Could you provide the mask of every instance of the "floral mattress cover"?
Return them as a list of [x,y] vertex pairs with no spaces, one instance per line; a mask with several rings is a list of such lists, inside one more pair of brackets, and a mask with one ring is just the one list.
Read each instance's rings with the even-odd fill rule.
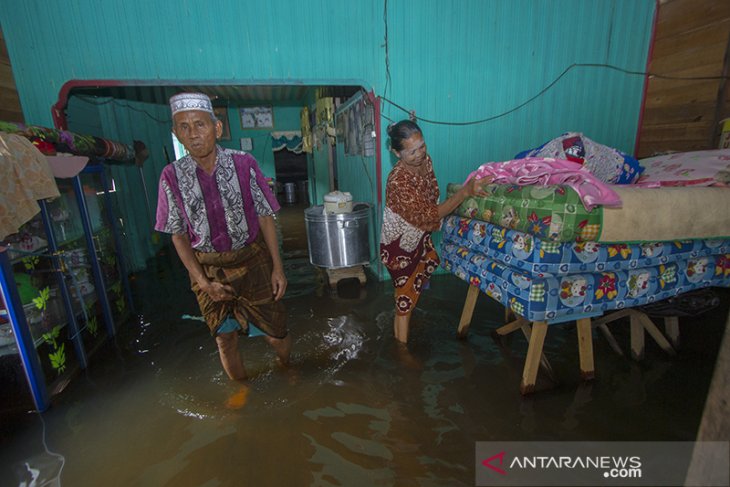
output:
[[529,320],[556,323],[588,316],[598,316],[609,310],[634,307],[668,298],[696,289],[713,286],[730,287],[730,241],[662,242],[652,247],[636,244],[587,246],[578,244],[545,242],[538,239],[525,238],[526,234],[475,221],[452,216],[446,220],[441,248],[442,267]]

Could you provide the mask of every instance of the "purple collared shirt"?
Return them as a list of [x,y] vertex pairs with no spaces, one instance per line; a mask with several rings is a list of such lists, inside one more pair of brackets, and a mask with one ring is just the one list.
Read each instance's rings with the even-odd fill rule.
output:
[[172,234],[188,234],[193,249],[203,252],[221,252],[240,249],[257,238],[259,227],[258,216],[273,216],[280,208],[254,158],[250,154],[218,147],[215,170],[210,175],[198,167],[197,163],[188,155],[166,166],[160,177],[155,230]]

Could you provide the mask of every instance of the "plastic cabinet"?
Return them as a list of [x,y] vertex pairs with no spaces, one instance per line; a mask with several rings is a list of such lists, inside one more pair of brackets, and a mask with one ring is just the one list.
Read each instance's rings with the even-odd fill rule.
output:
[[[104,164],[86,165],[76,177],[56,180],[61,196],[49,202],[39,202],[42,212],[5,241],[6,251],[0,251],[0,378],[3,385],[0,395],[0,406],[13,408],[28,398],[28,390],[38,410],[47,410],[50,397],[64,387],[76,371],[87,367],[89,358],[108,338],[115,335],[117,327],[131,315],[132,303],[120,240],[113,211],[113,195],[108,186]],[[28,379],[23,385],[22,375]]]

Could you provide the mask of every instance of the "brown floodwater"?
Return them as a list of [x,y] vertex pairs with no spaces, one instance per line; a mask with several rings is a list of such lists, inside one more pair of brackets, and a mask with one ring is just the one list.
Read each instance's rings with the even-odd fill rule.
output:
[[[717,290],[723,304],[700,319],[681,319],[683,347],[677,357],[668,357],[649,339],[645,359],[638,363],[614,353],[600,334],[594,334],[596,381],[580,382],[575,328],[571,324],[550,327],[544,350],[560,382],[549,382],[541,372],[536,395],[521,397],[518,386],[527,342],[519,335],[499,345],[490,334],[503,321],[502,307],[480,295],[467,340],[454,337],[468,285],[450,275],[436,275],[415,313],[408,350],[396,346],[392,334],[392,286],[371,279],[362,289],[355,280],[342,282],[336,291],[329,289],[320,271],[310,265],[305,250],[285,248],[286,270],[290,283],[286,299],[293,344],[291,368],[276,366],[273,352],[262,338],[243,338],[239,346],[251,378],[245,404],[235,410],[226,405],[241,389],[223,374],[214,343],[203,323],[182,317],[199,315],[183,269],[173,251],[164,252],[132,281],[140,318],[120,328],[116,341],[93,355],[89,369],[73,380],[44,415],[28,412],[3,419],[0,473],[1,485],[36,485],[97,486],[471,486],[475,484],[475,441],[600,440],[694,440],[727,315],[728,290]],[[617,322],[611,326],[625,353],[629,345],[628,323]]]

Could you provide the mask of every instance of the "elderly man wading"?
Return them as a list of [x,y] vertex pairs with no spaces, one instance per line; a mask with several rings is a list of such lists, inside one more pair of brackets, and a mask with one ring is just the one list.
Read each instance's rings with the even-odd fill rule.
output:
[[254,158],[249,154],[222,148],[215,143],[222,133],[222,123],[216,119],[209,96],[199,93],[181,93],[170,98],[173,122],[173,132],[190,154],[164,167],[160,179],[155,230],[171,234],[177,253],[190,274],[191,286],[197,298],[201,312],[216,341],[224,370],[232,380],[245,380],[247,376],[238,348],[238,335],[263,333],[282,365],[288,365],[291,345],[286,325],[286,312],[281,299],[288,287],[280,255],[273,216],[280,207],[269,188]]

